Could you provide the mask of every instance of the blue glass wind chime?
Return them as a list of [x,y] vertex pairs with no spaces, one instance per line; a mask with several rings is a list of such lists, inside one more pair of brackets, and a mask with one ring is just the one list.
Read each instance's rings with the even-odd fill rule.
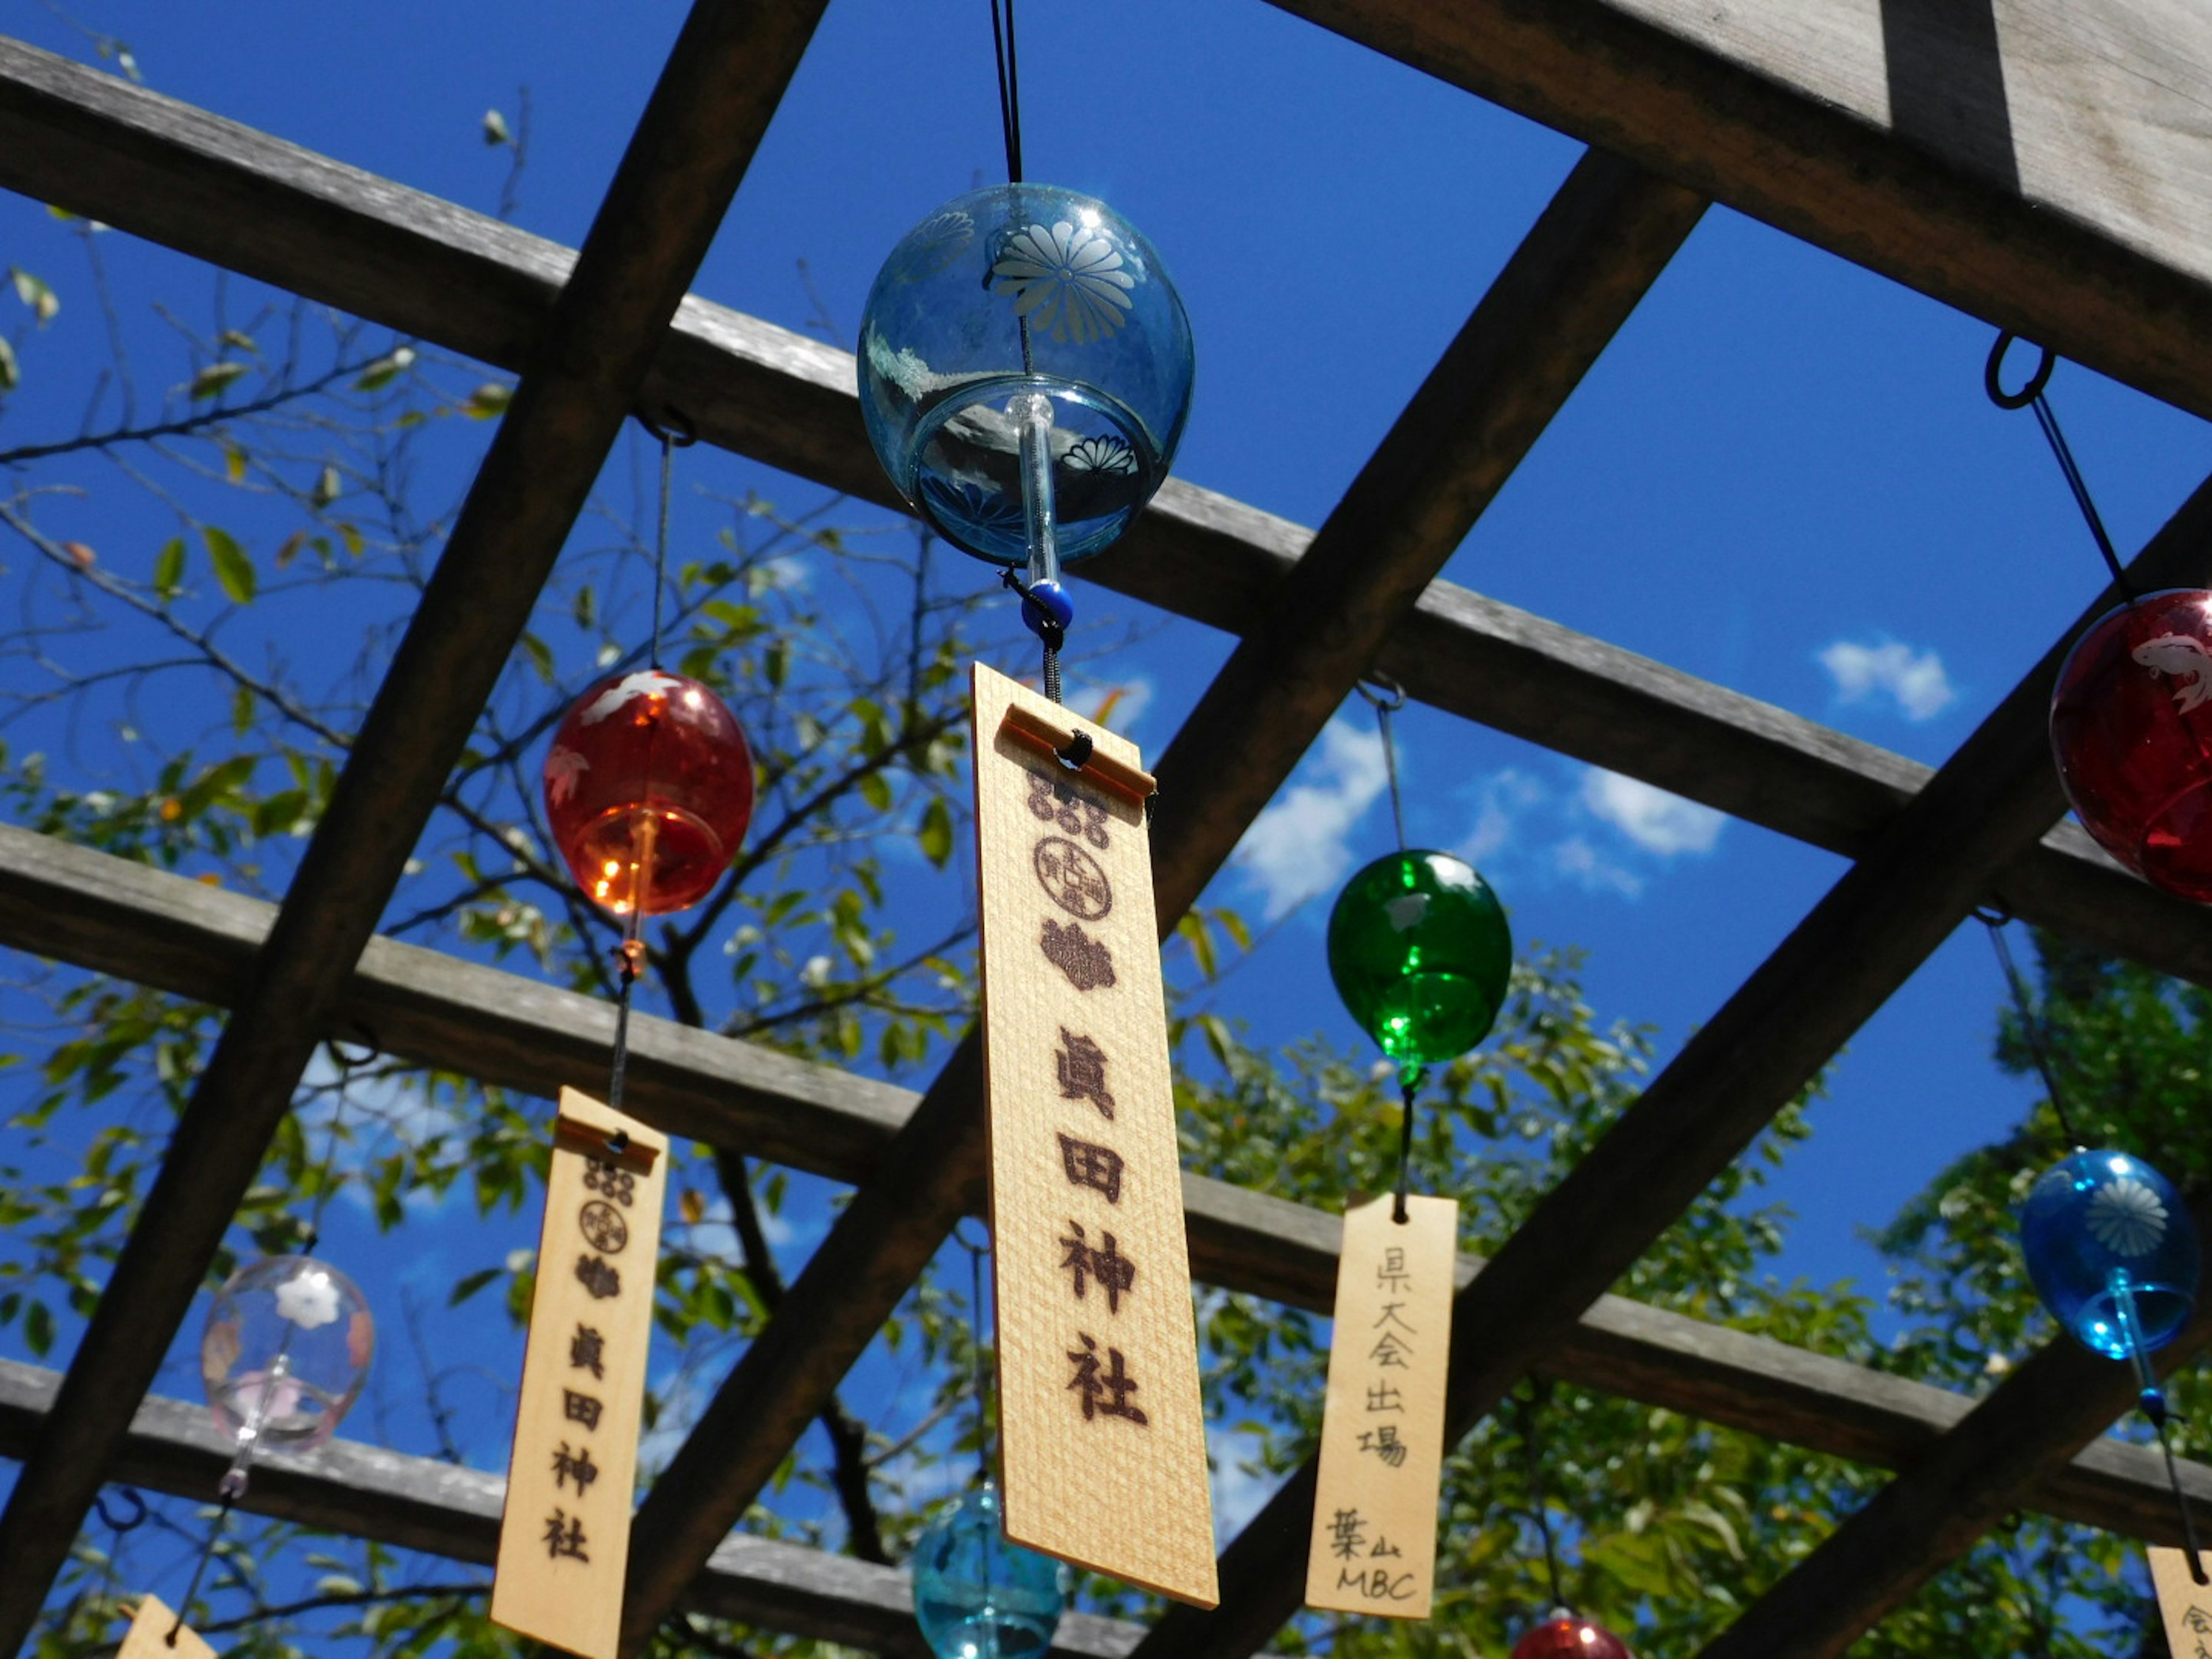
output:
[[[895,246],[866,301],[857,356],[860,399],[875,454],[899,493],[928,528],[965,552],[1000,568],[1042,650],[1042,686],[1052,702],[1061,701],[1060,654],[1075,613],[1061,571],[1121,537],[1167,477],[1188,411],[1195,361],[1182,300],[1148,240],[1108,204],[1074,191],[1024,179],[1014,0],[992,0],[990,13],[1008,182],[955,198],[927,216]],[[986,1449],[980,1361],[975,1379],[979,1479],[924,1530],[912,1559],[916,1615],[934,1652],[946,1659],[1018,1659],[1046,1651],[1066,1594],[1064,1565],[1006,1540]]]
[[[2001,371],[2014,336],[2001,332],[1985,364],[1984,390],[2001,409],[2031,409],[2123,602],[2087,629],[2063,664],[2052,696],[2049,733],[2061,784],[2084,826],[2109,853],[2153,885],[2198,902],[2212,899],[2212,821],[2202,810],[2212,781],[2212,718],[2194,713],[2212,694],[2212,591],[2135,592],[2045,392],[2057,360],[2044,348],[2034,372],[2017,392],[2004,389]],[[2022,1252],[2035,1293],[2064,1330],[2094,1352],[2132,1364],[2139,1385],[2138,1407],[2157,1431],[2178,1511],[2190,1573],[2198,1585],[2209,1583],[2168,1432],[2172,1413],[2149,1357],[2179,1336],[2193,1312],[2202,1267],[2199,1241],[2188,1209],[2171,1180],[2139,1157],[2123,1150],[2085,1146],[2069,1117],[2039,1024],[2005,937],[2006,915],[1982,911],[2029,1053],[2071,1152],[2043,1173],[2030,1190],[2019,1218]]]
[[955,198],[921,221],[893,248],[867,298],[857,356],[861,408],[872,445],[891,482],[924,523],[961,550],[1003,568],[1005,582],[1022,596],[1022,620],[1042,643],[1045,694],[1060,701],[1059,654],[1075,614],[1060,569],[1106,548],[1124,533],[1166,477],[1188,413],[1194,362],[1188,322],[1177,293],[1147,239],[1106,204],[1071,190],[1024,180],[1012,0],[993,0],[991,11],[1009,183]]

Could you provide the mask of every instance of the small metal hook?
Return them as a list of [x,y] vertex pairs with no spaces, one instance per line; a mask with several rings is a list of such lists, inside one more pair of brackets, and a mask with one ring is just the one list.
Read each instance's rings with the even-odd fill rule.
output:
[[2002,387],[2002,368],[2008,350],[2019,337],[2006,330],[1998,335],[1985,366],[1984,383],[1986,393],[1995,404],[2003,410],[2014,410],[2028,406],[2041,396],[2055,368],[2057,358],[2048,347],[2038,347],[2040,356],[2038,365],[2021,391],[2008,393]]
[[663,416],[673,431],[665,428],[641,410],[635,411],[635,418],[659,442],[678,448],[693,447],[698,441],[696,428],[690,417],[678,407],[672,404],[664,406]]
[[1373,672],[1355,683],[1355,690],[1370,705],[1384,713],[1396,713],[1407,703],[1407,695],[1402,687],[1391,677]]
[[142,1495],[132,1486],[116,1487],[118,1497],[128,1501],[131,1510],[129,1519],[119,1520],[109,1513],[106,1492],[94,1495],[94,1507],[103,1522],[118,1534],[128,1533],[143,1523],[149,1517],[149,1507]]
[[348,1053],[343,1040],[336,1036],[326,1038],[325,1047],[334,1065],[343,1073],[371,1061],[383,1050],[374,1030],[361,1021],[350,1022],[350,1029],[354,1034],[353,1045],[357,1053]]

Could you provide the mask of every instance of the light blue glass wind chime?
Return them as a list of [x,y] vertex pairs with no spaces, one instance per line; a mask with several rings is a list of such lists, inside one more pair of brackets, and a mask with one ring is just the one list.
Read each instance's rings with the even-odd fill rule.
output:
[[1194,361],[1188,319],[1175,288],[1146,238],[1105,203],[1071,190],[1024,180],[1012,0],[992,0],[991,11],[1009,183],[956,198],[921,221],[890,252],[867,298],[857,356],[861,408],[872,445],[891,481],[920,518],[956,547],[1003,568],[1005,581],[1022,596],[1022,619],[1042,643],[1044,691],[1060,701],[1059,654],[1075,614],[1060,570],[1106,548],[1124,533],[1166,477],[1188,413]]
[[[2001,409],[2031,408],[2122,600],[2078,640],[2060,671],[2050,712],[2050,737],[2061,784],[2084,826],[2115,858],[2158,888],[2200,902],[2212,899],[2212,825],[2201,807],[2212,777],[2212,723],[2194,711],[2212,695],[2212,592],[2194,589],[2139,594],[2124,568],[2045,392],[2057,360],[2046,348],[2021,389],[2008,392],[2000,375],[2013,335],[2001,332],[1984,367],[1984,390]],[[2069,1117],[2038,1020],[2005,937],[2006,915],[1978,911],[1988,929],[2027,1046],[2071,1152],[2036,1181],[2021,1212],[2021,1241],[2030,1279],[2040,1300],[2067,1332],[2094,1352],[2132,1364],[2139,1384],[2138,1406],[2156,1429],[2177,1506],[2190,1573],[2198,1585],[2209,1583],[2168,1431],[2172,1413],[2149,1357],[2178,1337],[2194,1310],[2201,1266],[2200,1243],[2190,1213],[2172,1182],[2142,1158],[2123,1150],[2086,1147]]]
[[990,1472],[986,1352],[983,1342],[982,1264],[988,1245],[970,1245],[961,1240],[971,1256],[970,1382],[977,1466],[971,1486],[940,1510],[919,1534],[909,1560],[915,1610],[923,1634],[939,1659],[1039,1659],[1049,1650],[1066,1605],[1072,1575],[1066,1564],[1005,1539],[1000,1495]]
[[[992,0],[990,14],[1008,182],[956,198],[924,218],[890,252],[866,300],[857,356],[860,404],[871,442],[890,481],[924,524],[962,550],[996,566],[1021,599],[1021,619],[1042,644],[1042,687],[1055,703],[1062,696],[1060,657],[1075,613],[1061,569],[1107,548],[1127,531],[1167,477],[1188,411],[1195,360],[1186,312],[1155,250],[1137,228],[1101,200],[1024,179],[1014,0]],[[912,1559],[916,1613],[933,1650],[945,1659],[1018,1659],[1048,1650],[1066,1593],[1066,1567],[1006,1540],[978,1415],[979,1480],[925,1530]]]

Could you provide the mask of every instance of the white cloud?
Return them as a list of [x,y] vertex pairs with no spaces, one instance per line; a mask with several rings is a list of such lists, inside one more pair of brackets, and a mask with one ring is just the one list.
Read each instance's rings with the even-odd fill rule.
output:
[[1640,848],[1662,857],[1711,852],[1725,823],[1725,816],[1715,809],[1694,803],[1636,779],[1593,767],[1585,773],[1580,795],[1581,804],[1591,815],[1617,829]]
[[1594,894],[1608,893],[1631,899],[1640,897],[1645,885],[1643,878],[1616,859],[1600,850],[1585,836],[1573,835],[1549,849],[1553,872]]
[[1815,654],[1834,683],[1839,699],[1847,705],[1889,699],[1910,721],[1925,721],[1940,713],[1956,697],[1939,654],[1932,649],[1918,653],[1894,640],[1869,645],[1839,639]]
[[1547,793],[1541,781],[1528,775],[1509,768],[1484,778],[1476,793],[1477,809],[1474,824],[1455,851],[1477,867],[1504,849],[1512,840],[1516,824],[1529,812],[1545,802]]
[[1301,768],[1310,781],[1293,784],[1262,812],[1242,841],[1234,859],[1247,883],[1261,890],[1267,919],[1274,921],[1310,896],[1336,884],[1352,864],[1348,834],[1387,787],[1387,771],[1380,736],[1336,720],[1324,730],[1319,755]]

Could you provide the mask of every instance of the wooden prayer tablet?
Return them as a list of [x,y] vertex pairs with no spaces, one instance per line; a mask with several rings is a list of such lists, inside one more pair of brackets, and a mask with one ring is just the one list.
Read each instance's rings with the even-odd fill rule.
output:
[[[177,1614],[154,1595],[144,1595],[118,1652],[118,1659],[216,1659],[216,1652],[205,1640],[188,1627],[178,1628]],[[176,1633],[173,1645],[169,1639],[173,1630]]]
[[[2184,1549],[2160,1547],[2146,1547],[2156,1596],[2172,1659],[2212,1659],[2212,1586],[2200,1586],[2194,1582]],[[2205,1553],[2201,1559],[2209,1573],[2212,1573],[2212,1553]]]
[[617,1659],[666,1169],[665,1136],[570,1089],[560,1101],[490,1612],[494,1622],[586,1659]]
[[[1218,1601],[1212,1515],[1144,796],[1150,789],[1134,747],[979,664],[973,672],[983,988],[1006,1535],[1026,1546],[1203,1607]],[[1093,765],[1071,771],[1038,733],[1089,736]]]
[[1410,1196],[1406,1223],[1396,1222],[1393,1194],[1353,1200],[1345,1216],[1305,1599],[1312,1607],[1418,1620],[1431,1611],[1456,1243],[1457,1202],[1445,1198]]

